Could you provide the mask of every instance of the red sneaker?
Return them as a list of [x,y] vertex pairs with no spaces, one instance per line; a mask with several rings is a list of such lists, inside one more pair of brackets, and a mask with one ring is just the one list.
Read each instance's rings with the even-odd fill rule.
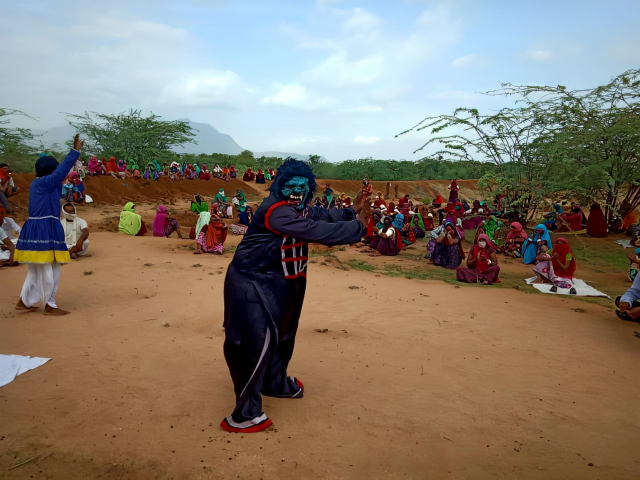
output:
[[274,423],[264,414],[263,415],[254,419],[240,423],[234,422],[231,416],[226,417],[220,424],[221,428],[226,431],[236,433],[256,433],[265,430]]

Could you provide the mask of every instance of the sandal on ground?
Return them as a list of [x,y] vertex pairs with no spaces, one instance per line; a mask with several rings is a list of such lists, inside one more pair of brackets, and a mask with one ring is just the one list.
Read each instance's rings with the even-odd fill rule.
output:
[[558,291],[558,287],[554,285],[554,286],[551,287],[550,291],[554,293],[556,293]]
[[573,295],[577,295],[577,292],[575,288],[573,287],[572,287],[569,292],[569,294]]

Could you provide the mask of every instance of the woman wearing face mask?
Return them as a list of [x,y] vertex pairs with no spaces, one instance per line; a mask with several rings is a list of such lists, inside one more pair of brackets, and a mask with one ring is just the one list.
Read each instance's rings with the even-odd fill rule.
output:
[[461,239],[454,225],[450,222],[446,222],[442,234],[436,240],[434,249],[431,258],[434,264],[446,268],[453,269],[459,266],[463,258],[465,258],[461,243]]
[[456,280],[461,282],[470,283],[479,283],[485,285],[489,285],[493,283],[499,282],[499,275],[500,269],[496,255],[496,251],[489,238],[486,234],[481,234],[478,238],[478,242],[471,247],[467,261],[467,268],[463,267],[457,267],[456,272]]

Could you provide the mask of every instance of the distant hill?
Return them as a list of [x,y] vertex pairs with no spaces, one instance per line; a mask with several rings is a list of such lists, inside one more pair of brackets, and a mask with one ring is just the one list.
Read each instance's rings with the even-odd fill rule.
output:
[[[194,138],[197,143],[188,143],[183,146],[175,149],[176,153],[201,154],[207,154],[218,153],[232,155],[237,155],[246,149],[236,143],[234,139],[229,135],[220,132],[210,124],[195,122],[188,119],[179,119],[188,123],[194,130],[196,134]],[[33,130],[36,145],[42,144],[45,149],[50,149],[55,143],[64,148],[65,143],[71,140],[76,133],[74,128],[69,125],[64,126],[54,127],[47,130]],[[254,156],[258,158],[261,156],[273,156],[283,158],[292,157],[301,160],[307,160],[309,156],[296,153],[269,151],[271,152],[254,152]],[[326,160],[323,156],[321,160]]]

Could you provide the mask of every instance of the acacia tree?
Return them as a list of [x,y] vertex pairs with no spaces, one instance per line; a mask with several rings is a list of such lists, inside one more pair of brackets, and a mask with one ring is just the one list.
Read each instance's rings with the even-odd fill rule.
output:
[[536,142],[536,150],[539,156],[563,167],[554,172],[565,180],[562,188],[588,200],[604,201],[606,218],[612,227],[616,216],[623,217],[640,205],[640,103],[640,70],[628,70],[607,84],[593,89],[569,90],[564,86],[518,86],[505,83],[501,89],[490,93],[495,95],[518,96],[518,101],[539,118],[544,119],[545,126]]
[[24,116],[33,118],[21,111],[13,109],[0,108],[0,154],[5,154],[10,151],[15,152],[20,152],[26,154],[30,153],[33,148],[29,146],[29,142],[33,140],[32,132],[28,129],[24,128],[11,128],[7,126],[11,123],[11,116]]
[[197,143],[193,140],[194,134],[193,129],[184,121],[166,121],[152,113],[147,117],[143,117],[141,111],[132,109],[128,113],[110,114],[103,114],[96,112],[87,112],[83,115],[68,114],[67,122],[77,130],[86,141],[85,151],[89,154],[116,156],[127,160],[134,159],[140,164],[167,153],[171,152],[172,148],[189,142]]
[[[540,161],[539,154],[533,146],[535,140],[545,128],[544,122],[531,107],[527,106],[518,108],[505,108],[492,115],[483,115],[475,108],[458,108],[450,115],[443,115],[426,118],[413,127],[396,135],[396,137],[414,131],[420,131],[431,128],[432,137],[413,153],[415,153],[432,144],[439,144],[443,148],[433,154],[439,159],[447,157],[453,160],[464,161],[480,170],[476,165],[480,162],[490,161],[496,166],[495,171],[486,174],[479,180],[479,186],[492,193],[500,192],[504,194],[510,207],[519,209],[525,213],[532,214],[549,192],[545,174],[545,164]],[[446,135],[440,135],[443,130],[460,130],[463,132]]]

